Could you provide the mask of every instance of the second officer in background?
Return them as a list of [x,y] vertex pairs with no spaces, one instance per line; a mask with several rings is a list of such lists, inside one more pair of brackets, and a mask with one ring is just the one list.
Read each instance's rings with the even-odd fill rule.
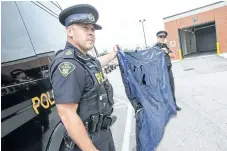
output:
[[154,45],[156,46],[163,50],[164,51],[164,55],[166,64],[168,70],[169,78],[171,89],[173,95],[174,103],[175,101],[177,111],[179,111],[182,109],[177,105],[176,101],[175,92],[175,86],[174,79],[172,71],[172,67],[171,58],[175,58],[175,56],[165,43],[165,40],[168,34],[166,31],[160,31],[156,33],[157,39],[157,43]]

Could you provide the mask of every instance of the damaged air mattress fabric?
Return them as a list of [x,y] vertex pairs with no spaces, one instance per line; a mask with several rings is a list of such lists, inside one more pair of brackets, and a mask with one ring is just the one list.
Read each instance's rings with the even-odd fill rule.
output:
[[126,52],[119,50],[117,58],[119,62],[119,66],[121,73],[122,80],[124,84],[126,94],[136,112],[135,119],[136,117],[136,133],[137,151],[153,151],[157,146],[160,142],[163,136],[165,127],[168,122],[172,116],[176,115],[176,108],[170,86],[169,82],[168,73],[165,61],[164,54],[162,50],[156,47],[152,47],[145,50]]

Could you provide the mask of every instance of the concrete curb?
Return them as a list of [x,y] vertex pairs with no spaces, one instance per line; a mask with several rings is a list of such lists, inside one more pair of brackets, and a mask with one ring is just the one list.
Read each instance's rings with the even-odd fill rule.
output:
[[170,62],[172,62],[173,63],[182,61],[180,60],[174,60]]
[[226,58],[227,60],[227,53],[224,53],[220,54],[220,56]]

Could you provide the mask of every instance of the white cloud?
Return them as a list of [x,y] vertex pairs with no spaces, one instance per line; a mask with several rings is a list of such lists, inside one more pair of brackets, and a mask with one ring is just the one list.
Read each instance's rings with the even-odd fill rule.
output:
[[218,0],[200,0],[196,1],[190,0],[157,0],[153,1],[149,0],[138,0],[134,1],[130,0],[116,0],[112,1],[102,0],[78,0],[74,1],[58,1],[59,4],[64,8],[77,4],[87,3],[92,5],[98,9],[100,18],[99,18],[98,22],[104,29],[96,32],[96,46],[99,52],[101,52],[105,49],[112,50],[113,44],[118,44],[124,47],[128,47],[130,48],[135,47],[138,45],[143,46],[145,45],[142,26],[138,19],[147,19],[144,23],[147,42],[148,45],[152,45],[156,40],[155,34],[159,30],[164,29],[163,17],[169,16],[196,8],[216,2]]

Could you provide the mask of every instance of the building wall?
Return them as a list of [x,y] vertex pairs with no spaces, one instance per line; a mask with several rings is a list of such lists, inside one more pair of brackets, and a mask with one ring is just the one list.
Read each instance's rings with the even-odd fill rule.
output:
[[168,33],[167,41],[170,46],[171,50],[174,52],[177,57],[176,59],[180,59],[180,55],[179,51],[180,47],[179,42],[178,29],[184,28],[197,25],[206,23],[210,22],[215,21],[216,25],[217,42],[219,42],[220,49],[220,53],[222,53],[227,52],[227,6],[222,6],[224,7],[217,8],[204,12],[196,14],[182,18],[165,22],[164,27],[165,25],[165,29]]
[[220,53],[227,53],[227,6],[226,6],[224,7],[223,7],[219,9],[215,12],[216,25],[217,41],[219,42],[220,48]]

